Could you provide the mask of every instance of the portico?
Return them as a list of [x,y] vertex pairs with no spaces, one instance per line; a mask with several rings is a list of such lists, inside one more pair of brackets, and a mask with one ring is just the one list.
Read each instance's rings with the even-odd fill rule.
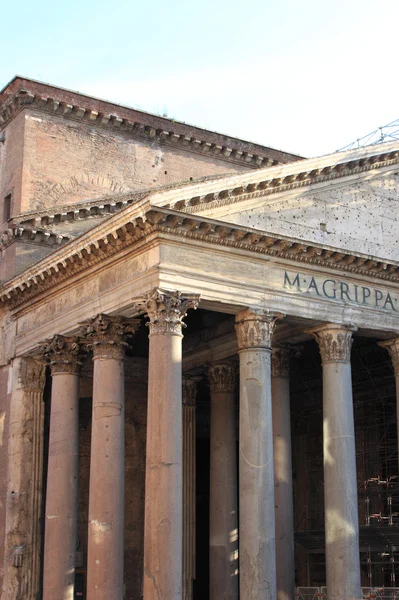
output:
[[[210,593],[211,600],[292,600],[295,571],[294,544],[295,514],[291,457],[291,442],[299,428],[290,415],[290,362],[295,348],[305,344],[301,360],[306,360],[308,348],[317,341],[322,367],[323,444],[325,547],[328,600],[361,600],[361,575],[355,436],[351,371],[351,351],[353,338],[384,342],[394,359],[399,328],[399,275],[395,261],[374,259],[349,247],[338,250],[318,242],[305,242],[298,237],[267,232],[168,207],[169,191],[161,201],[144,199],[113,216],[9,282],[1,291],[2,307],[15,324],[5,332],[8,358],[13,364],[11,395],[15,407],[32,403],[31,386],[40,394],[44,392],[43,361],[49,365],[47,396],[49,436],[45,486],[39,490],[40,464],[32,477],[36,500],[29,509],[38,519],[40,502],[46,504],[45,517],[43,597],[73,600],[76,536],[87,508],[87,564],[87,600],[123,599],[143,590],[144,600],[188,600],[197,596],[194,565],[209,562],[194,540],[204,522],[208,526]],[[91,398],[89,491],[87,507],[78,504],[79,398]],[[195,456],[195,427],[199,436],[209,415],[209,523],[202,519],[204,494],[194,493],[199,460],[204,468],[205,457]],[[143,557],[139,575],[127,590],[125,562],[131,550]],[[133,525],[133,509],[126,501],[134,488],[143,501],[140,526]],[[39,581],[41,568],[37,551],[21,561]],[[24,453],[20,432],[16,431],[10,457]],[[36,367],[28,385],[20,374],[32,363]],[[38,445],[44,434],[40,421],[33,438]],[[145,456],[145,472],[129,472]],[[21,576],[10,567],[6,573],[10,582]],[[14,507],[23,497],[8,506],[10,528]],[[28,523],[20,524],[21,540],[28,532]],[[304,468],[295,474],[296,480],[309,475]],[[141,417],[129,412],[142,405]],[[10,460],[10,487],[14,477]],[[17,587],[12,600],[19,600]]]

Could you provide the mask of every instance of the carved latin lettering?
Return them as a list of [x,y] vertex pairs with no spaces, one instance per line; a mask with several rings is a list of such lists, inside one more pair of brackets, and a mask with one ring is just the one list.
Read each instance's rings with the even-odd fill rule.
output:
[[[323,294],[328,298],[332,299],[336,299],[336,295],[335,280],[330,279],[326,279],[323,283],[322,290],[323,290]],[[327,288],[327,284],[330,284],[331,282],[332,286],[331,288],[330,285],[328,290]],[[329,291],[333,293],[332,294],[327,292]]]
[[283,287],[285,288],[289,287],[290,289],[296,285],[298,291],[302,292],[300,285],[299,274],[297,274],[292,282],[291,282],[287,273],[286,271],[284,274],[284,283]]
[[308,286],[306,293],[310,293],[312,289],[313,290],[314,290],[318,296],[322,295],[320,294],[314,277],[312,277]]
[[[375,288],[371,288],[333,279],[317,279],[313,275],[308,279],[298,273],[289,275],[285,270],[283,287],[287,289],[310,295],[323,297],[332,300],[339,300],[356,304],[364,305],[390,311],[399,312],[396,306],[397,298],[388,292]],[[305,292],[306,283],[309,282]]]
[[363,304],[367,304],[367,298],[369,298],[371,294],[371,290],[367,287],[362,287],[363,299]]
[[347,299],[347,300],[351,302],[352,300],[348,292],[349,288],[348,284],[344,282],[340,282],[340,288],[341,300],[345,299],[344,298],[345,295]]
[[389,304],[392,310],[396,310],[393,304],[393,302],[390,293],[388,292],[383,308],[387,308],[387,304]]
[[378,307],[379,307],[379,303],[381,299],[382,301],[383,296],[383,292],[377,289],[375,291],[374,289],[375,297],[375,306]]

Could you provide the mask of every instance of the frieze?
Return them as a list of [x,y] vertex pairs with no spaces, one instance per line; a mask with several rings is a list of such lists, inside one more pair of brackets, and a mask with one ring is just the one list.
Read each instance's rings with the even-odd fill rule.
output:
[[338,278],[326,277],[327,278],[316,277],[312,275],[288,271],[282,272],[282,288],[290,292],[296,292],[300,294],[315,298],[321,298],[334,301],[339,301],[365,307],[370,307],[393,312],[399,312],[399,297],[391,292],[370,286],[361,285],[344,281]]
[[[96,228],[59,250],[4,286],[0,295],[0,301],[11,307],[16,307],[41,293],[113,255],[154,233],[170,235],[243,250],[276,258],[286,259],[300,263],[318,266],[332,270],[368,276],[395,283],[399,283],[399,269],[398,265],[353,254],[311,245],[239,226],[222,225],[194,216],[172,214],[166,209],[148,205],[145,215],[135,216],[125,213],[117,215],[104,225],[97,232]],[[320,297],[334,301],[342,297],[344,301],[370,307],[374,297],[376,308],[393,311],[397,309],[397,298],[378,288],[355,285],[351,289],[347,282],[334,277],[322,279],[314,277],[305,282],[306,277],[294,271],[278,271],[277,278],[282,277],[280,284],[275,277],[275,288]],[[339,288],[334,291],[334,286],[338,282]]]

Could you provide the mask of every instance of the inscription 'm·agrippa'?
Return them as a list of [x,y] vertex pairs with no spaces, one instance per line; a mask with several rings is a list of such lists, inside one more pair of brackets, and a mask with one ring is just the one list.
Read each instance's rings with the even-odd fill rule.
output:
[[283,288],[296,291],[300,293],[332,300],[338,300],[364,306],[368,306],[385,310],[398,311],[398,300],[392,293],[375,288],[349,283],[336,279],[329,278],[323,279],[296,273],[290,274],[285,270],[284,277]]

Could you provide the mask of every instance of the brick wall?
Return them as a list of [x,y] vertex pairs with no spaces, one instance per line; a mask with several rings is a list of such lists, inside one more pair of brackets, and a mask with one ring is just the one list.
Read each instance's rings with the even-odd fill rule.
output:
[[25,122],[24,114],[20,113],[16,118],[9,123],[3,131],[4,141],[0,143],[0,230],[7,227],[3,222],[3,208],[4,198],[10,193],[12,197],[11,210],[11,216],[21,204],[22,184],[22,176]]
[[25,132],[23,174],[23,195],[16,207],[18,213],[60,205],[72,204],[85,199],[100,197],[107,194],[140,189],[193,179],[207,175],[228,173],[247,170],[247,168],[212,156],[203,156],[180,148],[176,148],[149,141],[145,143],[126,134],[110,131],[85,123],[81,123],[33,110],[25,110]]

